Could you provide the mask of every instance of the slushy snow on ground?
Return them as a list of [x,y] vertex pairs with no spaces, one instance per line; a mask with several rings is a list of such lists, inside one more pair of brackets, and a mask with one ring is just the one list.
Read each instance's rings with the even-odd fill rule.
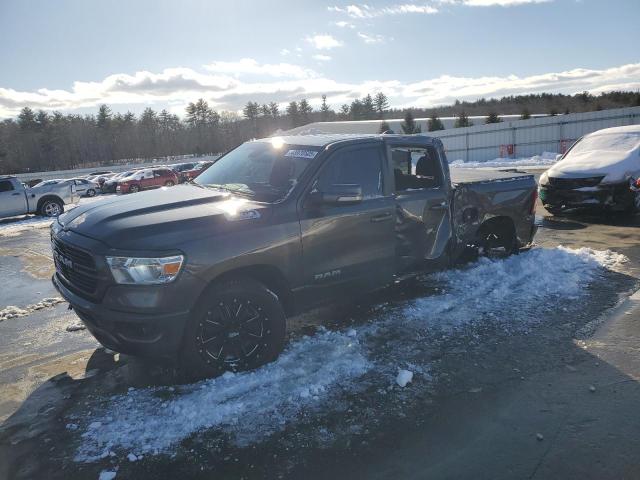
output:
[[[398,395],[429,395],[430,381],[437,381],[437,372],[432,372],[429,350],[453,337],[460,331],[470,332],[491,327],[509,334],[530,330],[548,319],[559,307],[566,308],[566,315],[577,313],[590,288],[597,288],[597,282],[608,282],[607,269],[617,269],[627,258],[613,252],[558,247],[551,249],[538,248],[501,260],[482,259],[464,268],[428,275],[423,282],[434,292],[418,299],[378,307],[366,317],[367,322],[339,331],[326,331],[292,342],[278,360],[255,371],[226,375],[186,386],[130,389],[127,393],[97,400],[79,408],[68,420],[80,425],[81,443],[76,455],[76,461],[90,462],[115,455],[123,460],[130,456],[175,452],[183,440],[208,432],[218,432],[240,448],[261,441],[297,422],[326,423],[323,416],[330,418],[362,390],[376,391],[385,399]],[[389,379],[394,377],[400,386],[407,385],[415,373],[426,380],[409,389],[390,390]],[[316,430],[318,435],[330,438],[330,433]],[[376,415],[397,413],[397,408]],[[408,370],[398,372],[398,365],[404,365]]]
[[456,168],[513,168],[517,167],[521,168],[528,167],[544,167],[552,165],[556,163],[560,156],[559,154],[550,152],[545,152],[540,155],[512,159],[510,158],[497,158],[493,160],[482,162],[465,162],[462,160],[457,160],[450,162],[450,166]]
[[51,298],[46,298],[35,304],[29,305],[24,307],[8,306],[1,310],[0,311],[0,322],[6,320],[29,315],[35,311],[53,307],[65,301],[60,297],[53,297]]

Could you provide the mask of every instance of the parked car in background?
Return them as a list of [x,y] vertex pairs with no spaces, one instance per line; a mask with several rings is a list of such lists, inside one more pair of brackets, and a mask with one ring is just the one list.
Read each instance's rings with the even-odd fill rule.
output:
[[398,279],[450,266],[469,248],[503,257],[531,244],[535,231],[536,184],[533,175],[449,167],[441,140],[421,135],[295,136],[247,142],[223,156],[192,183],[170,191],[143,192],[133,203],[122,199],[77,208],[51,225],[56,272],[52,282],[97,339],[109,349],[129,354],[174,358],[189,372],[212,376],[225,370],[253,368],[277,358],[286,340],[286,318],[325,302],[356,295],[391,284]]
[[75,203],[78,199],[75,190],[75,184],[51,180],[32,187],[26,187],[14,176],[0,176],[0,217],[7,217],[32,213],[50,217],[55,217],[64,212],[64,205]]
[[69,180],[65,180],[65,182],[73,182],[76,188],[76,193],[80,196],[93,197],[97,194],[100,189],[99,185],[88,180],[84,178],[74,178]]
[[187,162],[185,163],[173,164],[168,166],[177,174],[180,183],[185,182],[185,177],[182,176],[182,172],[186,171],[191,170],[195,167],[197,162]]
[[129,176],[118,180],[116,191],[122,193],[134,193],[143,190],[165,186],[172,186],[178,184],[178,178],[175,172],[170,167],[161,167],[159,168],[148,168],[137,171]]
[[141,169],[134,169],[123,172],[120,172],[114,175],[110,178],[104,181],[101,190],[102,193],[115,193],[119,181],[134,174],[134,173]]
[[194,179],[215,162],[211,161],[202,161],[196,163],[191,169],[187,170],[183,170],[181,173],[181,177],[183,182],[189,181]]
[[630,189],[630,182],[640,176],[640,125],[617,127],[597,131],[580,138],[560,159],[540,177],[539,196],[544,206],[551,214],[558,214],[568,210],[582,210],[617,211],[636,212],[640,211],[640,194]]

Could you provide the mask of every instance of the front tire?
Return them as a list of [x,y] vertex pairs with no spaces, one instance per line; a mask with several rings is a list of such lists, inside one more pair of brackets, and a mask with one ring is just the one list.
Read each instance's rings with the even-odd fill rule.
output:
[[167,187],[171,187],[174,186],[174,182],[172,181],[168,181],[163,184]]
[[140,189],[139,185],[135,184],[129,187],[129,193],[137,193]]
[[218,375],[226,371],[250,370],[275,360],[284,348],[286,332],[286,319],[284,311],[277,295],[262,284],[252,279],[235,279],[221,283],[215,283],[206,290],[191,316],[186,327],[181,356],[182,370],[198,377],[209,377]]
[[89,197],[94,197],[96,194],[96,190],[94,189],[88,189],[86,193],[86,196]]
[[64,208],[63,204],[60,200],[54,199],[46,199],[42,204],[39,211],[40,215],[51,218],[57,217],[64,212]]

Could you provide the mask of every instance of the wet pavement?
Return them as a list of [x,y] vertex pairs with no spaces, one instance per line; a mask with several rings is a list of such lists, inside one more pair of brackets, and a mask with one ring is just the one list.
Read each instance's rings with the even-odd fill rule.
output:
[[[636,413],[640,392],[640,299],[625,299],[640,286],[640,218],[552,217],[541,215],[535,250],[498,264],[475,264],[457,271],[396,286],[356,305],[338,306],[291,319],[290,347],[280,361],[254,374],[230,376],[192,385],[181,385],[163,367],[103,350],[85,330],[67,331],[79,322],[64,304],[0,322],[0,478],[98,478],[100,472],[113,471],[117,478],[323,478],[640,478],[640,448],[637,444],[640,418]],[[30,305],[56,294],[49,282],[46,257],[50,255],[47,229],[36,228],[3,237],[0,229],[0,271],[7,280],[0,292],[0,307]],[[585,253],[579,257],[554,249],[559,245],[615,251],[629,258],[620,264]],[[413,381],[403,388],[394,382],[399,368],[413,371]]]

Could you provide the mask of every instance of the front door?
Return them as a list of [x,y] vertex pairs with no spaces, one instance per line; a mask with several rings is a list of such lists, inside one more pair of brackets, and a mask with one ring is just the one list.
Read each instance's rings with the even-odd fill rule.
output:
[[452,234],[450,212],[450,188],[443,170],[443,159],[434,147],[418,147],[393,144],[391,148],[392,166],[394,173],[396,208],[396,242],[398,266],[399,273],[426,269],[430,261],[438,260],[446,253],[446,249]]
[[0,180],[0,216],[10,216],[24,214],[27,210],[25,193],[21,190],[16,190],[12,181],[7,179],[8,180]]
[[355,203],[312,206],[305,199],[300,206],[300,219],[302,239],[304,272],[306,299],[322,300],[341,295],[350,295],[384,285],[391,281],[394,271],[394,201],[390,187],[384,185],[385,157],[381,146],[343,148],[336,151],[324,164],[308,192],[308,196],[329,190],[336,185],[359,185],[362,190],[362,201]]

